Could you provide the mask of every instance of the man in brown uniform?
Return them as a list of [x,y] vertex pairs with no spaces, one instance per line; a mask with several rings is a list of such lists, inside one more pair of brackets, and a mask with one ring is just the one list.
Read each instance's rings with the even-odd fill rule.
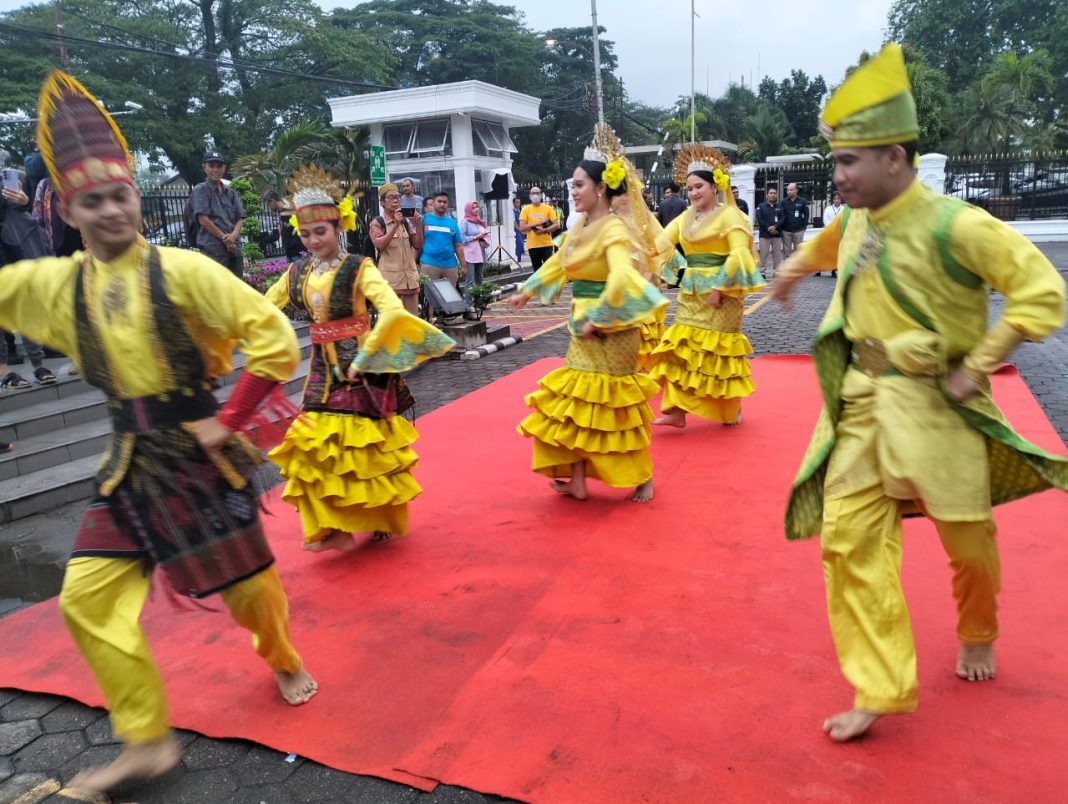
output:
[[377,264],[380,271],[410,313],[419,315],[419,275],[416,263],[416,253],[422,248],[423,232],[419,211],[413,208],[411,217],[406,217],[401,207],[401,197],[395,184],[389,183],[378,189],[384,213],[373,220],[370,226],[370,238],[377,252]]

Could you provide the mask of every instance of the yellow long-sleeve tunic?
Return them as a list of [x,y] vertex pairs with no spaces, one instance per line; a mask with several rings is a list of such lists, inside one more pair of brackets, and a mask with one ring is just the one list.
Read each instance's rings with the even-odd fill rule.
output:
[[[702,218],[693,206],[672,221],[665,229],[664,236],[671,244],[681,244],[686,254],[686,269],[680,288],[674,321],[652,353],[650,374],[664,389],[662,408],[666,413],[677,408],[721,423],[734,423],[738,418],[742,399],[755,391],[748,359],[753,347],[742,331],[744,295],[763,289],[764,281],[753,259],[751,226],[747,217],[732,205],[721,205]],[[670,263],[662,275],[669,284],[677,282],[679,277]],[[711,291],[721,293],[721,305],[717,308],[708,304]]]
[[[573,295],[569,325],[572,338],[564,366],[549,373],[539,383],[540,388],[525,399],[532,412],[518,426],[519,433],[534,438],[532,470],[550,477],[571,477],[573,464],[584,460],[588,475],[616,488],[640,485],[653,476],[649,449],[652,414],[647,401],[659,390],[654,382],[637,372],[641,322],[669,303],[657,290],[643,279],[632,263],[631,235],[625,223],[611,214],[589,225],[584,216],[572,230],[562,248],[525,283],[521,292],[550,303],[558,297],[566,282],[571,282]],[[579,337],[586,322],[592,323],[607,335],[599,340]]]
[[[419,434],[405,417],[391,414],[378,419],[330,408],[331,391],[344,390],[347,365],[337,366],[342,379],[332,378],[328,359],[324,357],[313,370],[325,373],[323,391],[311,387],[312,373],[305,391],[305,412],[293,422],[282,443],[269,454],[287,480],[282,497],[298,509],[306,541],[319,541],[334,532],[385,532],[403,536],[407,531],[408,503],[422,492],[412,473],[419,459],[412,446]],[[379,313],[375,327],[357,337],[358,350],[352,362],[359,370],[379,374],[394,374],[411,369],[420,362],[447,352],[455,343],[431,325],[407,312],[398,297],[369,258],[360,265],[354,285],[352,306],[356,315],[366,314],[369,300]],[[329,321],[329,301],[339,269],[318,274],[309,270],[301,291],[304,305],[318,322]],[[267,292],[267,300],[279,308],[288,304],[291,273],[298,266],[292,266]]]
[[[916,181],[901,195],[879,210],[854,210],[836,220],[779,269],[783,278],[798,277],[835,263],[841,272],[836,292],[820,328],[814,354],[826,404],[791,495],[786,524],[787,534],[794,539],[819,533],[824,492],[848,493],[849,488],[824,489],[828,462],[835,450],[834,433],[845,397],[857,383],[871,385],[876,397],[876,416],[869,424],[878,446],[879,467],[871,467],[848,456],[835,455],[835,477],[859,487],[871,483],[874,471],[889,497],[920,501],[932,516],[943,521],[976,521],[989,518],[991,506],[1053,486],[1068,488],[1068,465],[1015,435],[991,398],[986,377],[1021,339],[1039,340],[1059,328],[1064,320],[1065,289],[1063,280],[1034,244],[983,211],[934,193]],[[943,377],[957,365],[983,384],[981,391],[964,404],[954,402],[943,392]],[[883,372],[846,371],[852,352],[874,342],[882,345],[891,366]],[[988,289],[996,289],[1007,298],[1001,321],[988,330]]]

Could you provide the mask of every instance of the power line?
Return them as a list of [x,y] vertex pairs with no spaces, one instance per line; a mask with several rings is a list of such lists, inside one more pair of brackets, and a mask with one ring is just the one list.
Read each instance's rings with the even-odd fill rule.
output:
[[[275,75],[350,87],[355,86],[386,90],[394,89],[397,87],[359,80],[349,80],[310,74],[279,68],[268,67],[227,58],[212,59],[202,56],[165,51],[114,42],[98,41],[64,34],[62,41],[100,49],[124,51],[169,58],[174,60],[204,64],[209,66]],[[14,25],[0,21],[0,30],[53,41],[61,39],[56,33]]]

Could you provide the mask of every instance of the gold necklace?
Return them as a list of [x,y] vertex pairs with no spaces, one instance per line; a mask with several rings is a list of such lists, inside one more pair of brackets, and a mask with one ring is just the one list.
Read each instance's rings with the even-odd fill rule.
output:
[[312,261],[312,269],[317,275],[321,275],[336,270],[349,255],[342,249],[335,258],[327,263],[324,263],[318,256],[313,256]]

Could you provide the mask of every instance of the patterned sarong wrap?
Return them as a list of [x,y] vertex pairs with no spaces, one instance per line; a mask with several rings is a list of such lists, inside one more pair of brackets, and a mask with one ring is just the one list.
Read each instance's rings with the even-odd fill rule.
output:
[[123,398],[114,380],[90,305],[85,302],[89,259],[83,264],[74,291],[79,350],[85,381],[105,391],[114,429],[96,478],[98,493],[85,516],[74,547],[74,556],[138,557],[157,564],[176,593],[197,598],[217,592],[270,566],[274,560],[259,521],[257,496],[249,485],[263,456],[239,434],[215,453],[206,453],[184,425],[214,415],[218,407],[203,359],[167,294],[158,249],[152,248],[140,278],[143,292],[151,299],[149,332],[172,388],[153,397]]
[[[415,401],[407,385],[399,375],[391,373],[378,374],[364,373],[352,384],[346,378],[348,368],[359,352],[358,336],[369,330],[350,328],[350,332],[340,331],[340,337],[316,341],[302,400],[302,410],[358,415],[376,419],[386,419],[395,414],[401,414],[414,408]],[[358,314],[355,294],[359,292],[357,283],[362,257],[350,254],[339,268],[333,283],[329,300],[329,321],[312,323],[323,330],[352,321],[364,321],[368,316]],[[309,259],[293,266],[290,272],[289,296],[292,306],[305,313],[311,313],[304,297],[304,289],[312,266]]]

